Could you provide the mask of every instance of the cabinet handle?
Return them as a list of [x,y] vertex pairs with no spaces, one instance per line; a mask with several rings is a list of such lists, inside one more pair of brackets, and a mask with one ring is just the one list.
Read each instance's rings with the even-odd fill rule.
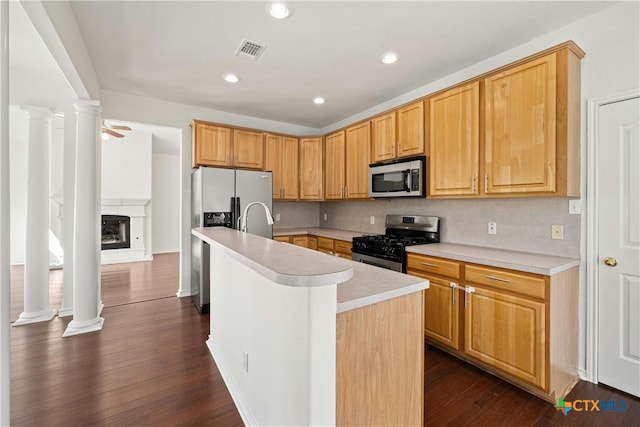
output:
[[475,194],[476,194],[476,177],[474,174],[472,177],[472,193]]
[[487,275],[486,278],[492,280],[494,280],[506,283],[511,283],[511,281],[507,279],[494,276],[490,275]]
[[484,179],[484,192],[487,193],[488,193],[488,182],[489,178],[487,174],[485,174]]
[[455,298],[456,290],[459,286],[455,283],[454,282],[450,282],[450,285],[452,293],[451,292],[452,298],[452,305],[455,305]]
[[421,265],[424,265],[428,267],[436,268],[439,266],[437,265],[424,262],[420,262]]
[[464,287],[463,289],[465,293],[465,299],[464,304],[466,308],[467,306],[468,297],[467,299],[468,294],[474,293],[475,292],[475,288],[470,286],[466,286],[468,287]]

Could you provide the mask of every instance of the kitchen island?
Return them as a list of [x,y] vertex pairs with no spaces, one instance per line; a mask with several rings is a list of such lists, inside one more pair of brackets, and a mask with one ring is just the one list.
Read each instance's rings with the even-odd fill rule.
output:
[[211,245],[211,295],[210,334],[207,344],[246,425],[421,425],[423,409],[423,378],[424,356],[422,291],[428,287],[428,280],[356,263],[303,248],[224,228],[195,228],[191,233]]

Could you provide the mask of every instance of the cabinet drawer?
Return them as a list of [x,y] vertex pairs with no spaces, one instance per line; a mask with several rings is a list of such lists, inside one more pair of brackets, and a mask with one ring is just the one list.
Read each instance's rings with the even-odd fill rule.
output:
[[352,243],[350,242],[339,240],[334,240],[334,251],[342,253],[350,256],[351,252]]
[[305,234],[305,236],[291,236],[291,243],[298,246],[307,247],[308,245],[308,238]]
[[470,284],[473,283],[490,286],[494,288],[515,292],[537,298],[541,299],[545,299],[545,281],[543,278],[529,275],[522,273],[518,273],[492,268],[470,265],[465,265],[465,281]]
[[425,272],[458,279],[460,278],[460,263],[453,261],[443,260],[443,259],[413,254],[409,254],[407,258],[407,270],[414,270],[420,272]]
[[317,248],[320,249],[324,249],[329,251],[333,251],[334,247],[334,243],[333,239],[326,238],[322,237],[317,237]]
[[290,243],[291,241],[291,236],[287,236],[289,235],[285,236],[273,236],[273,240],[275,240],[281,242]]

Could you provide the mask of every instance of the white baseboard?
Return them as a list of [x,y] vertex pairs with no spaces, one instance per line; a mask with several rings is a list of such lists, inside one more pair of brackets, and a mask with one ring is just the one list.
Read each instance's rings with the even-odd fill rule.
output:
[[244,396],[235,382],[230,371],[226,368],[222,357],[217,350],[214,344],[210,335],[206,342],[208,348],[231,396],[240,415],[244,424],[247,426],[252,426],[259,425],[257,420],[253,414]]

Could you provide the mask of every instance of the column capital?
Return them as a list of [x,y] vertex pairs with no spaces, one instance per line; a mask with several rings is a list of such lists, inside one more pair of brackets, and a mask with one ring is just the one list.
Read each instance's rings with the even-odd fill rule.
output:
[[21,105],[20,108],[27,113],[30,119],[50,119],[54,112],[50,108],[46,107],[31,105]]
[[93,100],[77,99],[73,104],[77,112],[81,112],[93,114],[97,115],[102,112],[102,108],[99,101]]

